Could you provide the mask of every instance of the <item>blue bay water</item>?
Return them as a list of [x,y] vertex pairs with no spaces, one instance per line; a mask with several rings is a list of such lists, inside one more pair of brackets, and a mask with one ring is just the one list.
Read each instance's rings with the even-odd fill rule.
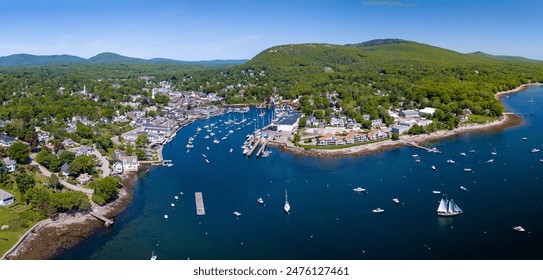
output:
[[[80,245],[60,255],[58,259],[149,259],[153,251],[162,259],[446,259],[543,259],[543,164],[539,161],[543,154],[530,154],[532,148],[543,148],[543,113],[537,109],[543,104],[543,87],[531,87],[524,92],[504,97],[503,102],[509,110],[523,114],[523,125],[497,132],[467,134],[430,143],[443,152],[438,154],[408,147],[368,156],[349,156],[338,158],[321,158],[295,155],[272,147],[269,158],[244,158],[240,148],[247,134],[254,130],[254,124],[234,132],[228,139],[217,144],[203,138],[207,134],[204,129],[196,138],[193,149],[187,154],[185,146],[198,127],[235,117],[240,121],[242,114],[232,114],[196,122],[178,131],[175,140],[164,147],[164,158],[173,160],[174,167],[151,167],[148,172],[142,172],[134,189],[133,201],[111,229],[98,231]],[[433,194],[432,190],[439,190],[455,200],[465,213],[453,218],[437,217],[436,210],[441,196]],[[196,216],[194,192],[203,192],[206,216]],[[286,214],[283,209],[285,189],[288,189],[291,214]],[[229,130],[220,125],[214,132],[221,138]],[[511,228],[521,224],[527,231],[519,234]],[[385,209],[383,214],[374,214],[370,211],[378,207]],[[245,116],[259,119],[254,108]],[[368,192],[358,193],[352,190],[362,186]],[[418,154],[422,162],[416,164],[412,154]],[[391,201],[396,197],[402,202],[397,206]],[[236,219],[232,211],[239,211],[242,215]],[[177,201],[173,198],[181,192],[185,193]],[[258,196],[264,199],[264,206],[257,202]],[[446,163],[447,158],[455,160],[455,164]],[[464,172],[464,168],[471,168],[474,172]],[[490,155],[495,147],[498,155]],[[461,191],[460,186],[466,187],[469,191]],[[203,153],[211,163],[205,163]],[[468,157],[459,156],[464,151]]]

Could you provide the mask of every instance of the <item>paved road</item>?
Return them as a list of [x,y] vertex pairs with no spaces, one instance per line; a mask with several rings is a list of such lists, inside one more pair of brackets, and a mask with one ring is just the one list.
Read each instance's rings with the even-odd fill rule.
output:
[[[60,183],[64,185],[67,188],[76,191],[80,191],[87,194],[92,194],[93,190],[74,185],[62,179],[61,178],[58,174],[54,174],[59,178]],[[41,165],[34,160],[35,154],[31,154],[32,161],[31,164],[37,165],[41,173],[48,177],[50,177],[52,173],[46,168]]]
[[102,178],[104,178],[111,175],[111,170],[109,166],[109,162],[107,158],[101,155],[101,154],[98,150],[94,144],[94,149],[93,153],[100,161],[101,162]]

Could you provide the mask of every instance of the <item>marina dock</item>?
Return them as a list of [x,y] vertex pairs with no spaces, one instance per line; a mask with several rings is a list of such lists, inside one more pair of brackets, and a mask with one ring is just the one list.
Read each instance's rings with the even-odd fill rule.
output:
[[263,143],[261,147],[258,151],[256,155],[257,159],[261,155],[263,151],[265,151],[267,145],[269,140],[269,138],[265,138],[264,140],[263,138]]
[[437,153],[441,153],[442,152],[438,150],[434,147],[435,148],[430,148],[422,146],[414,142],[404,141],[407,144],[414,147],[425,150],[429,152]]
[[196,211],[196,212],[198,216],[202,216],[205,215],[205,210],[202,193],[200,192],[195,192]]
[[251,157],[251,156],[256,149],[257,149],[260,144],[261,139],[256,136],[254,136],[258,138],[255,142],[253,146],[252,146],[250,150],[247,154],[247,157]]

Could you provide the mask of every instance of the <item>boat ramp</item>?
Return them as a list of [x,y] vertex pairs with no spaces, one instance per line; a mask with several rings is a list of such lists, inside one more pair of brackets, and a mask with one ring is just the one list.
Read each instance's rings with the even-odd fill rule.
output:
[[103,221],[106,226],[109,226],[114,224],[114,221],[111,219],[104,217],[104,216],[94,212],[90,212],[89,214],[97,219],[101,221]]

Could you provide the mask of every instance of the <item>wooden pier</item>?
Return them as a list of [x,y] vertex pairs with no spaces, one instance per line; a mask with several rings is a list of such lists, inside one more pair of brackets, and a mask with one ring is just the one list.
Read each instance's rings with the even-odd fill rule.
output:
[[267,145],[269,140],[270,139],[266,138],[265,137],[264,142],[261,147],[258,151],[256,155],[257,158],[261,156],[259,155],[261,155],[263,151],[265,151]]
[[195,192],[196,211],[196,212],[198,216],[202,216],[205,215],[205,210],[202,193],[200,192]]
[[429,152],[437,153],[441,153],[442,152],[438,150],[434,147],[435,148],[430,148],[422,146],[414,142],[405,141],[405,143],[411,146],[428,151]]
[[111,219],[109,219],[99,214],[92,212],[90,212],[90,215],[94,217],[99,220],[104,222],[106,226],[109,226],[114,224],[114,221]]
[[[251,156],[256,149],[257,149],[260,144],[261,140],[259,137],[258,140],[255,140],[255,144],[252,146],[251,150],[247,153],[247,157],[251,157]],[[254,136],[257,137],[259,136]]]

